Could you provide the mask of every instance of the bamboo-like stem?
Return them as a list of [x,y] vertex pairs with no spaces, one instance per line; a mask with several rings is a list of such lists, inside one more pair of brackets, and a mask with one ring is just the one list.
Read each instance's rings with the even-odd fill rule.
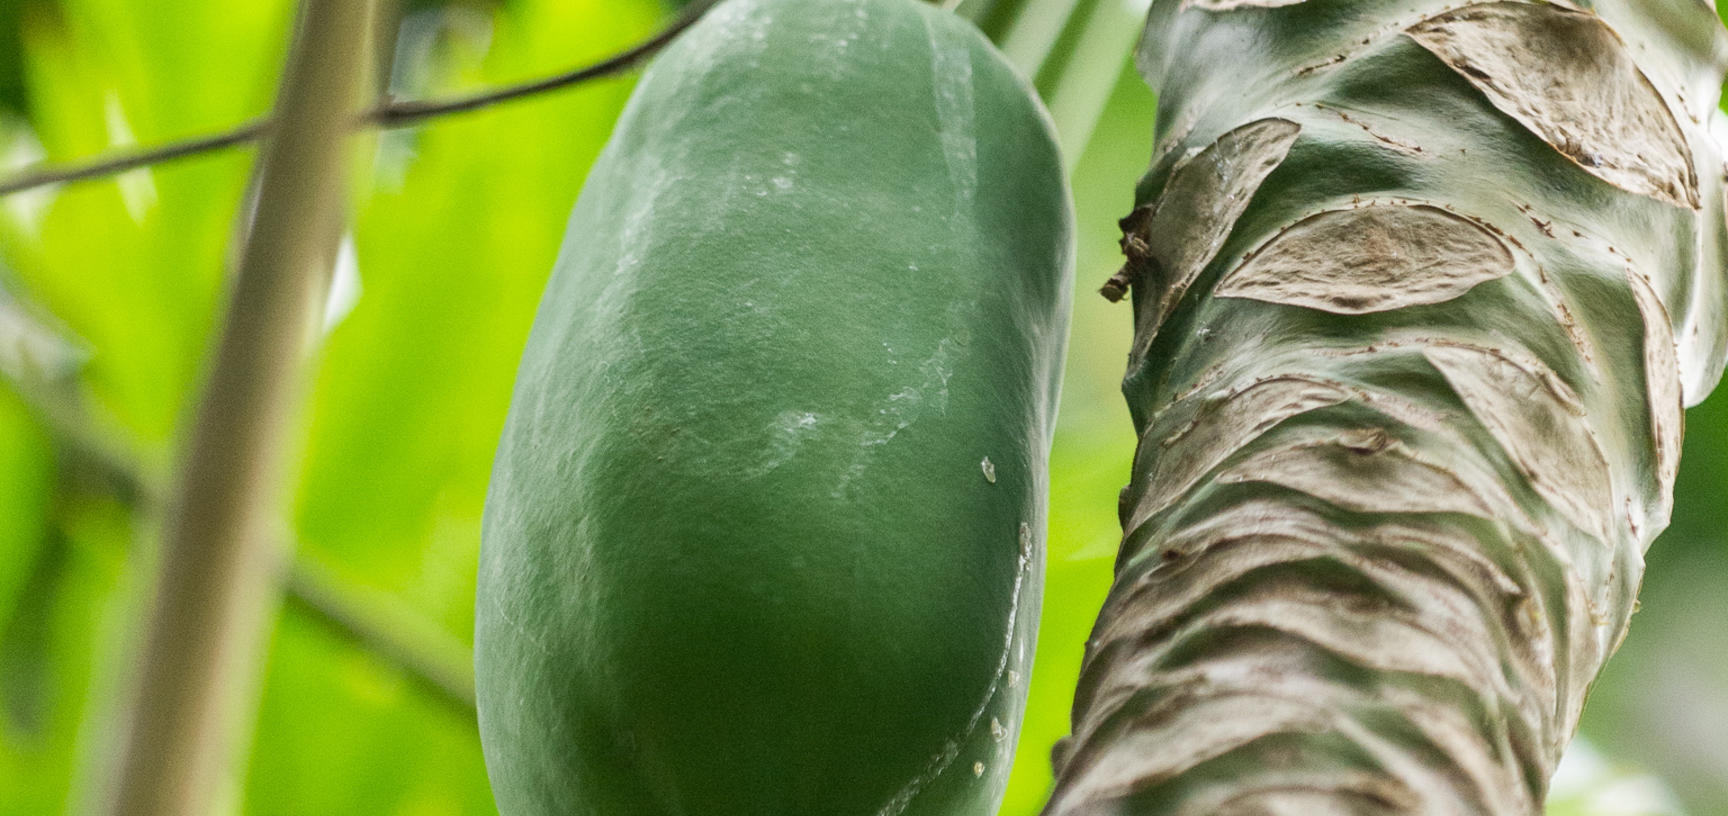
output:
[[1118,0],[1082,0],[1073,9],[1052,52],[1035,80],[1055,122],[1064,154],[1064,165],[1072,172],[1084,153],[1120,76],[1140,27],[1142,13]]
[[[623,73],[654,54],[701,17],[718,0],[702,0],[693,4],[679,18],[649,38],[599,62],[548,77],[443,100],[404,100],[383,103],[354,117],[350,125],[354,130],[375,127],[389,129],[409,127],[438,117],[469,112]],[[271,128],[273,121],[267,117],[249,121],[225,132],[197,137],[158,147],[126,152],[67,166],[40,166],[0,182],[0,197],[50,185],[98,179],[136,169],[244,144],[263,137]]]
[[[290,609],[296,609],[327,627],[332,635],[347,641],[387,663],[424,688],[461,718],[473,718],[474,703],[471,658],[466,648],[452,637],[435,634],[431,626],[390,598],[360,593],[305,557],[296,554],[285,563],[279,579]],[[133,509],[139,518],[150,518],[164,502],[163,488],[128,447],[100,430],[69,382],[49,381],[8,368],[7,360],[0,357],[0,382],[5,382],[49,433],[59,450],[76,472]],[[74,355],[49,329],[31,324],[18,327],[37,334],[44,344],[52,344],[59,357]],[[296,548],[291,541],[279,545],[288,554]],[[19,314],[17,322],[29,319]]]
[[264,623],[280,599],[276,579],[280,554],[268,529],[275,510],[283,449],[308,342],[322,302],[337,240],[343,196],[344,142],[362,76],[370,3],[347,0],[305,0],[276,106],[277,128],[259,156],[257,213],[241,259],[227,315],[166,517],[160,573],[139,668],[137,694],[128,711],[109,812],[118,816],[199,816],[208,812],[225,777],[236,729],[232,709],[261,649]]
[[1074,15],[1081,0],[1023,0],[1023,4],[1015,10],[1011,22],[999,36],[991,33],[991,38],[999,45],[1006,56],[1030,78],[1038,79],[1048,64],[1062,32]]
[[351,640],[374,657],[398,669],[463,720],[473,723],[475,706],[475,685],[471,654],[465,646],[432,627],[419,616],[387,598],[370,594],[362,595],[313,561],[299,558],[285,568],[281,577],[290,609],[297,609]]

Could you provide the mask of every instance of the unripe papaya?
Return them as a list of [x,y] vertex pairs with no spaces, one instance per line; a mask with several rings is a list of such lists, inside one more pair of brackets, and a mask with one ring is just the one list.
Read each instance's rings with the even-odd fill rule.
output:
[[969,24],[914,0],[729,0],[671,45],[649,66],[584,186],[524,353],[486,504],[477,602],[476,659],[481,734],[496,799],[505,816],[839,816],[992,814],[999,803],[1023,709],[1041,593],[1047,459],[1065,337],[1072,259],[1072,211],[1050,123],[1029,87]]

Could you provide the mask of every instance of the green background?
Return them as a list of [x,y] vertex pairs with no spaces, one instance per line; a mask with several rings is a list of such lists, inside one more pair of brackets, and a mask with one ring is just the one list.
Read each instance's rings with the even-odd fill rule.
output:
[[[154,561],[156,515],[81,451],[116,451],[149,486],[163,481],[205,361],[254,151],[240,148],[82,184],[0,198],[0,816],[82,812],[100,792],[112,755],[112,727]],[[466,667],[482,500],[522,341],[580,184],[631,88],[629,75],[356,141],[352,228],[296,434],[295,476],[285,493],[281,534],[296,541],[305,567],[432,662]],[[1035,71],[1070,157],[1080,227],[1079,290],[1055,451],[1047,592],[1028,715],[1004,815],[1034,815],[1049,783],[1048,749],[1067,729],[1068,703],[1085,637],[1108,584],[1117,535],[1115,495],[1126,479],[1134,438],[1117,387],[1130,337],[1130,312],[1091,293],[1117,266],[1116,222],[1148,156],[1155,100],[1127,63],[1135,9],[1121,0],[1027,0],[1003,40],[1010,57]],[[293,15],[290,0],[0,0],[0,169],[78,158],[220,130],[268,110]],[[1691,411],[1673,524],[1651,550],[1641,610],[1624,645],[1592,692],[1582,731],[1549,808],[1555,816],[1728,813],[1728,467],[1728,398]],[[274,623],[241,772],[224,804],[232,813],[450,816],[493,813],[471,709],[407,674],[297,603],[286,604]],[[425,0],[406,4],[378,88],[411,99],[533,78],[598,59],[646,36],[674,12],[657,0]]]

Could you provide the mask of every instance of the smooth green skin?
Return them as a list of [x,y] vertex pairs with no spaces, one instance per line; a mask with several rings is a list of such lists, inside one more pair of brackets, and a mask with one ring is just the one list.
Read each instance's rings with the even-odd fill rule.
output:
[[1006,781],[1029,675],[1042,579],[1047,454],[1054,417],[1072,268],[1071,208],[1049,121],[1025,84],[969,25],[912,0],[730,0],[667,49],[648,70],[581,195],[522,361],[486,507],[477,609],[476,658],[481,733],[496,799],[505,816],[539,814],[820,816],[994,813]]

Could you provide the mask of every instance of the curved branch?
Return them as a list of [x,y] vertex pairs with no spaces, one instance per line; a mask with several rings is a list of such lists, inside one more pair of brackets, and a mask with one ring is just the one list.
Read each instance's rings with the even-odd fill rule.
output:
[[388,594],[367,591],[341,580],[339,576],[308,557],[297,557],[284,564],[280,575],[288,607],[299,610],[418,685],[460,719],[470,724],[474,722],[475,686],[471,655],[467,647]]
[[[378,127],[389,129],[408,127],[439,116],[469,112],[567,87],[587,81],[623,73],[648,58],[701,18],[719,0],[699,0],[675,21],[647,39],[605,60],[553,76],[445,100],[406,100],[384,103],[358,116],[353,123],[354,128]],[[198,155],[254,141],[262,137],[273,124],[269,118],[258,118],[224,132],[189,139],[162,146],[120,153],[81,164],[61,166],[44,165],[0,182],[0,197],[45,186],[97,179],[149,166]]]
[[[0,390],[15,395],[54,440],[59,456],[76,479],[123,504],[140,520],[157,516],[167,500],[166,476],[111,430],[92,411],[79,387],[78,373],[85,352],[39,316],[40,311],[0,290]],[[330,634],[392,666],[466,722],[474,721],[474,685],[469,648],[391,596],[345,583],[337,572],[298,552],[298,542],[284,538],[273,547],[292,556],[281,562],[279,575],[288,608],[325,626]]]
[[386,103],[362,116],[362,122],[384,128],[399,128],[444,115],[466,112],[559,89],[583,82],[622,73],[656,53],[702,17],[719,0],[701,0],[692,5],[675,21],[651,37],[603,61],[554,76],[446,100],[411,100]]
[[26,172],[0,183],[0,197],[48,185],[101,178],[142,167],[243,144],[261,138],[270,123],[268,119],[257,119],[226,132],[187,140],[156,148],[121,153],[86,164],[66,167],[44,166]]
[[[276,548],[292,555],[281,563],[279,577],[288,606],[327,627],[329,633],[395,668],[408,680],[421,686],[457,716],[471,721],[475,710],[471,658],[463,644],[405,608],[399,600],[343,583],[335,572],[298,552],[296,541],[281,541]],[[70,383],[48,383],[10,369],[5,358],[0,356],[0,388],[14,392],[55,440],[59,453],[79,476],[91,480],[94,487],[124,504],[141,519],[159,512],[167,496],[160,476],[140,462],[139,454],[101,430]],[[5,323],[7,303],[0,298],[0,324]],[[22,329],[47,333],[47,329],[26,325]]]

